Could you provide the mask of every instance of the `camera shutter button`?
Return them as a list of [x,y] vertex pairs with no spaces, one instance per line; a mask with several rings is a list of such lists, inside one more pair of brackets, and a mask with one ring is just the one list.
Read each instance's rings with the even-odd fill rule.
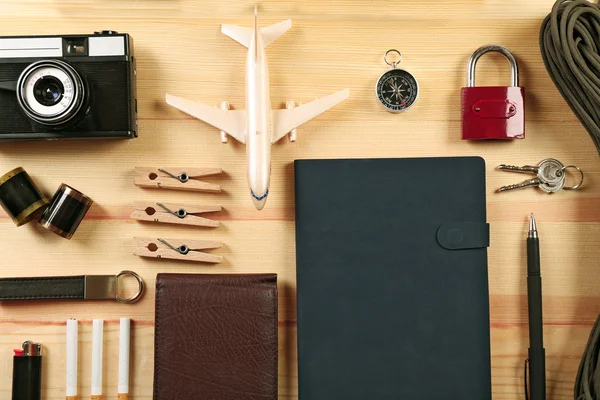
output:
[[118,32],[117,31],[109,30],[101,30],[103,31],[98,31],[94,32],[94,34],[99,35],[111,35],[118,34]]

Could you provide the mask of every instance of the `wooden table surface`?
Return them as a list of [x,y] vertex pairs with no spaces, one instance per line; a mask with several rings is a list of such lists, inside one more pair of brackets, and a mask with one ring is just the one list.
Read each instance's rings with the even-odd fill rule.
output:
[[[254,210],[246,183],[244,146],[237,143],[221,144],[218,131],[165,105],[165,92],[212,104],[227,100],[236,108],[244,108],[244,48],[219,32],[221,22],[252,26],[253,3],[246,1],[142,0],[5,0],[0,2],[1,35],[88,33],[106,28],[129,33],[134,37],[138,76],[139,138],[132,141],[0,143],[0,173],[22,165],[50,196],[62,181],[72,185],[96,200],[73,240],[67,241],[32,223],[17,229],[5,213],[0,213],[0,276],[111,274],[127,268],[139,272],[149,287],[142,301],[132,306],[114,302],[8,303],[0,305],[0,399],[10,398],[12,350],[28,339],[44,343],[46,350],[43,368],[44,399],[64,399],[65,369],[65,319],[80,318],[79,388],[83,399],[90,394],[91,318],[105,318],[105,395],[116,398],[119,317],[130,316],[133,320],[132,396],[137,399],[152,398],[155,275],[160,272],[211,273],[246,273],[275,272],[279,275],[280,399],[297,399],[293,162],[294,158],[402,157],[480,155],[487,161],[488,218],[492,233],[489,257],[493,399],[523,399],[523,363],[528,345],[525,238],[529,212],[535,212],[541,237],[548,399],[571,399],[576,371],[593,322],[600,311],[600,279],[598,271],[600,228],[600,161],[591,140],[554,87],[543,66],[538,46],[538,26],[553,4],[552,0],[444,0],[263,1],[259,5],[259,20],[262,26],[292,17],[294,27],[268,49],[273,107],[281,107],[287,99],[304,102],[350,86],[351,99],[299,129],[296,144],[284,140],[273,147],[271,195],[264,211]],[[464,142],[460,140],[460,88],[464,86],[467,60],[476,47],[489,43],[505,45],[517,55],[527,98],[527,139],[509,142]],[[581,191],[549,194],[533,189],[497,194],[494,189],[525,177],[494,171],[499,163],[533,164],[549,156],[584,169],[587,182]],[[137,189],[133,184],[134,166],[222,167],[227,175],[217,180],[225,190],[219,195]],[[223,240],[225,262],[217,266],[140,259],[132,255],[134,235]],[[145,224],[128,219],[135,200],[190,202],[223,205],[220,228],[213,230]],[[376,101],[373,88],[378,77],[388,69],[381,57],[391,47],[404,52],[402,67],[416,75],[422,90],[415,107],[402,114],[387,114]],[[508,68],[501,56],[491,55],[480,60],[478,79],[479,84],[509,84]]]

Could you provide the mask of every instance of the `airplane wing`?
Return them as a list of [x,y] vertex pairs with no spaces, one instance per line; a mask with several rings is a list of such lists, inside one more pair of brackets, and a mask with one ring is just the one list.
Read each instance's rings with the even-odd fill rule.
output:
[[292,130],[296,128],[345,100],[349,97],[350,89],[346,89],[332,94],[302,105],[291,109],[273,110],[273,131],[272,144],[278,141]]
[[246,113],[242,110],[223,110],[219,108],[195,102],[167,94],[166,97],[166,102],[170,105],[223,131],[224,131],[241,143],[245,143],[245,125]]

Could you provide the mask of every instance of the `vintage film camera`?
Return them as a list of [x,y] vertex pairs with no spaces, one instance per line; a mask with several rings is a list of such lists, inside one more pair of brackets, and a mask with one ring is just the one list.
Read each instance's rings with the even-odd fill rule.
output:
[[130,36],[112,31],[104,31],[89,35],[0,37],[0,141],[15,140],[85,138],[137,138],[137,104],[135,86],[135,62],[133,54],[133,42]]

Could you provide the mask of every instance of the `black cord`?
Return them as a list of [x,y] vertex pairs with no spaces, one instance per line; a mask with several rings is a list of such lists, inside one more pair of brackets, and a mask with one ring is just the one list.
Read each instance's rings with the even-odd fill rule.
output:
[[[544,19],[540,31],[540,49],[545,66],[551,78],[563,97],[590,135],[599,153],[600,147],[600,6],[585,0],[557,0],[548,16]],[[578,371],[574,391],[575,400],[600,400],[600,315],[592,328]]]
[[590,135],[599,153],[600,151],[600,7],[596,4],[583,0],[558,0],[554,5],[551,12],[543,21],[540,32],[540,47],[543,60],[547,70],[554,83],[568,104]]
[[591,332],[578,370],[575,386],[575,400],[600,400],[600,360],[599,356],[600,346],[600,315],[594,325]]

